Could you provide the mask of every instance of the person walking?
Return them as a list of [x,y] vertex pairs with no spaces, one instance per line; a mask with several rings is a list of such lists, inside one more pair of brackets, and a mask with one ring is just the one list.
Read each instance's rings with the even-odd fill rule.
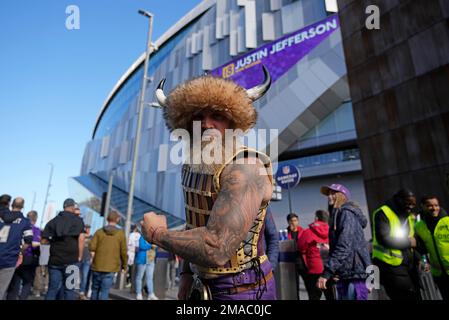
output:
[[367,271],[367,267],[371,265],[371,260],[369,255],[368,244],[365,238],[363,230],[367,226],[368,222],[359,206],[350,200],[351,196],[350,191],[344,186],[340,184],[333,184],[329,186],[323,186],[320,191],[323,195],[327,196],[330,214],[329,239],[329,256],[322,275],[318,278],[317,285],[319,289],[325,290],[330,286],[328,282],[330,278],[336,280],[337,300],[367,300],[369,292],[365,282],[368,276]]
[[33,236],[31,246],[27,247],[23,254],[22,264],[16,269],[8,290],[7,299],[10,300],[27,300],[34,282],[37,267],[39,263],[40,250],[41,232],[39,228],[36,225],[38,214],[34,210],[27,213],[27,217],[30,221],[32,226]]
[[93,260],[91,268],[92,272],[92,289],[91,300],[108,300],[110,288],[112,287],[114,274],[120,271],[126,272],[127,266],[127,248],[126,237],[124,231],[118,227],[120,216],[117,211],[111,211],[107,217],[108,225],[96,231],[89,245],[89,249],[93,256]]
[[[33,236],[32,227],[30,221],[24,217],[21,211],[23,207],[24,201],[22,198],[16,198],[15,200],[13,211],[10,211],[9,206],[11,200],[11,196],[5,194],[0,196],[0,300],[5,299],[5,294],[13,277],[16,268],[22,261],[22,255],[28,246],[32,244]],[[21,244],[23,240],[24,245]]]
[[131,231],[128,240],[127,255],[128,253],[128,265],[127,280],[126,278],[127,283],[127,287],[131,287],[135,273],[135,257],[137,249],[139,245],[139,240],[141,236],[137,227],[134,223],[131,227]]
[[[77,280],[79,277],[79,264],[82,258],[84,243],[84,223],[76,214],[77,203],[73,199],[69,198],[64,201],[63,206],[64,210],[47,223],[42,234],[41,244],[50,244],[50,255],[48,263],[49,281],[48,290],[46,296],[46,300],[75,300],[75,290],[79,284]],[[71,281],[75,275],[75,282]]]
[[80,273],[81,277],[80,290],[79,296],[80,300],[87,300],[87,296],[89,291],[89,289],[91,282],[90,280],[91,276],[91,270],[92,258],[89,249],[89,247],[92,237],[90,233],[91,229],[91,225],[85,225],[84,236],[85,234],[85,239],[82,259],[81,262]]
[[42,295],[45,296],[48,289],[49,279],[48,268],[48,264],[50,253],[50,248],[49,244],[42,244],[41,242],[40,249],[40,254],[38,263],[38,267],[36,269],[36,273],[35,280],[33,286],[34,296],[38,298]]
[[319,210],[315,212],[315,217],[314,222],[310,224],[308,229],[305,229],[302,235],[298,241],[298,250],[303,257],[307,270],[307,272],[304,277],[305,286],[310,300],[320,300],[323,292],[325,293],[326,300],[334,300],[333,292],[330,285],[323,291],[316,286],[317,281],[324,270],[324,268],[321,251],[329,249],[329,240],[328,236],[329,232],[329,228],[328,224],[329,216],[328,212],[323,210]]
[[139,242],[139,247],[137,252],[136,261],[137,266],[136,283],[136,300],[143,300],[142,289],[142,281],[145,274],[146,285],[148,292],[148,300],[158,300],[157,296],[154,294],[153,287],[153,276],[155,263],[156,253],[157,249],[155,245],[149,243],[142,237],[140,237]]
[[373,263],[379,268],[380,274],[380,282],[384,287],[387,294],[391,300],[420,300],[419,285],[419,276],[416,267],[418,265],[414,249],[416,246],[416,240],[414,236],[415,217],[413,213],[416,208],[416,197],[412,191],[405,189],[400,189],[392,198],[388,200],[380,207],[374,211],[373,216],[373,253],[372,251]]

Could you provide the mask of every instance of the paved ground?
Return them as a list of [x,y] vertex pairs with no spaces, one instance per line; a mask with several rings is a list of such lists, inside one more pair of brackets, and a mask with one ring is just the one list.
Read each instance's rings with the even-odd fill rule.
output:
[[[122,290],[111,288],[109,298],[111,300],[136,300],[136,294],[132,293],[130,288],[126,288]],[[166,290],[164,295],[160,292],[156,292],[156,296],[162,300],[177,300],[177,296],[178,288],[176,285],[173,289]],[[308,296],[302,279],[300,279],[300,300],[308,300]],[[29,300],[44,300],[44,296],[37,297],[33,295],[30,295]],[[146,300],[146,296],[144,294],[144,300]]]
[[[111,288],[110,293],[109,300],[136,300],[136,295],[131,292],[130,288],[126,288],[122,290]],[[177,300],[178,287],[173,287],[175,288],[165,291],[165,295],[161,295],[160,292],[158,297],[162,300]],[[389,299],[385,292],[383,288],[380,290],[374,290],[369,296],[369,300],[387,300]],[[308,297],[302,278],[300,278],[300,300],[308,300]],[[31,300],[44,300],[44,296],[37,297],[31,294],[28,299]],[[441,297],[436,297],[435,300],[441,300]],[[321,299],[324,300],[324,294]],[[143,297],[146,299],[146,296]]]
[[[129,288],[122,290],[112,288],[110,291],[109,300],[136,300],[136,295],[133,293],[131,293]],[[173,289],[167,290],[164,297],[160,296],[158,297],[162,300],[177,300],[178,286]],[[307,294],[303,286],[300,290],[300,300],[307,300],[308,298]],[[33,295],[30,295],[29,300],[44,300],[44,296],[37,297]],[[144,294],[144,300],[146,300],[146,296]]]
[[[136,300],[136,295],[130,292],[130,289],[126,289],[122,290],[112,288],[110,291],[109,300]],[[158,297],[162,300],[176,300],[177,293],[178,289],[176,287],[175,289],[167,290],[165,294],[165,297]],[[44,296],[37,297],[34,295],[30,295],[29,300],[44,300]],[[146,296],[144,294],[144,300],[146,300]]]
[[[131,293],[130,289],[119,290],[117,289],[111,289],[110,292],[110,299],[113,300],[136,300],[136,295],[133,293]],[[167,290],[165,293],[165,297],[156,294],[160,300],[176,300],[178,290],[178,286],[173,289]],[[146,296],[144,294],[144,300],[146,300]]]

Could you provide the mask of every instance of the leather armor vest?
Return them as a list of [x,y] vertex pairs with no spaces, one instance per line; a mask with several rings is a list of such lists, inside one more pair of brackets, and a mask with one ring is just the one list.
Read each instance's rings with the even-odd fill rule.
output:
[[[196,172],[187,164],[184,165],[182,171],[182,184],[185,202],[185,208],[187,227],[189,229],[206,226],[215,201],[218,195],[220,188],[220,176],[226,165],[233,161],[237,156],[248,155],[253,155],[258,157],[264,164],[269,178],[272,183],[272,173],[271,162],[268,156],[255,150],[244,148],[238,151],[213,174],[208,174],[200,172]],[[267,259],[263,247],[260,235],[263,228],[268,202],[260,207],[256,218],[244,241],[239,246],[234,256],[224,265],[220,267],[206,267],[195,265],[193,269],[196,269],[201,276],[216,276],[237,273],[250,268],[252,264],[252,260],[257,259],[261,263]]]

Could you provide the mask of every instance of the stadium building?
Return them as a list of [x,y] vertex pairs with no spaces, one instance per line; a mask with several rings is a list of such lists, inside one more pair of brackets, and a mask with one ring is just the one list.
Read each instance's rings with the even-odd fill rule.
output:
[[[275,130],[262,146],[270,148],[276,143],[278,154],[270,155],[277,165],[292,164],[301,171],[301,182],[290,191],[292,210],[299,214],[301,224],[305,226],[312,221],[315,210],[327,208],[326,198],[319,193],[320,186],[336,182],[344,184],[351,190],[353,198],[366,213],[366,201],[351,100],[350,96],[338,14],[330,6],[331,0],[205,0],[183,17],[155,42],[155,48],[150,56],[148,73],[151,80],[146,89],[146,102],[150,104],[156,101],[154,91],[160,80],[166,77],[165,92],[169,91],[179,84],[205,72],[232,79],[247,88],[263,80],[262,65],[266,66],[273,78],[272,86],[266,95],[254,103],[258,113],[257,129]],[[112,183],[111,206],[126,217],[127,199],[131,173],[132,153],[136,130],[139,92],[143,75],[144,53],[129,68],[118,81],[99,110],[99,115],[93,127],[92,138],[87,144],[83,158],[80,175],[70,179],[69,186],[72,196],[81,203],[84,219],[96,229],[103,223],[100,216],[102,197],[108,189],[110,178]],[[180,165],[161,161],[163,154],[173,143],[164,122],[161,109],[146,106],[144,112],[135,189],[133,222],[139,221],[145,213],[152,210],[165,214],[170,228],[181,227],[185,222]],[[289,212],[288,193],[284,190],[274,193],[271,206],[278,229],[286,227],[285,217]]]

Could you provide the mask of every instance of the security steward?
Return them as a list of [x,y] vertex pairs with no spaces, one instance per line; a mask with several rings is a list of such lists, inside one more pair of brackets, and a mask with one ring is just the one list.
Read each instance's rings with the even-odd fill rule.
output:
[[414,234],[416,199],[415,195],[410,190],[402,189],[396,193],[393,197],[373,213],[373,250],[372,254],[373,262],[379,269],[380,273],[380,282],[384,287],[387,294],[391,300],[420,300],[419,285],[419,277],[416,269],[414,249],[416,246],[416,241]]

